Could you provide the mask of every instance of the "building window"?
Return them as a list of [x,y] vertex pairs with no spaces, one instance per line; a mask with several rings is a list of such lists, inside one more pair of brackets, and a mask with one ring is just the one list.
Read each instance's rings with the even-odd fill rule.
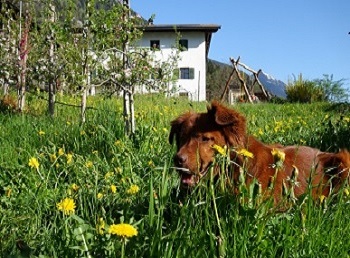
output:
[[160,50],[160,40],[151,40],[150,43],[150,48],[153,50]]
[[180,68],[180,79],[194,79],[194,68]]
[[180,39],[179,42],[179,50],[182,51],[187,51],[188,49],[188,40],[186,39]]
[[179,95],[181,97],[187,97],[188,99],[188,94],[189,96],[188,92],[180,92]]

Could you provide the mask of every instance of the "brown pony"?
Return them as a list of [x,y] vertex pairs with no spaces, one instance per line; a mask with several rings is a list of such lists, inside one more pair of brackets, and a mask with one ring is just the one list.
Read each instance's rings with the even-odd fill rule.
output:
[[[267,145],[246,133],[246,118],[236,111],[214,101],[205,113],[185,113],[171,122],[171,130],[168,138],[171,145],[175,137],[177,152],[174,158],[174,164],[181,178],[181,186],[188,188],[193,187],[200,179],[206,175],[214,160],[218,148],[226,146],[230,151],[230,159],[233,161],[229,173],[234,182],[238,182],[240,167],[245,166],[245,182],[248,186],[255,179],[260,185],[263,193],[266,193],[273,177],[274,185],[272,194],[276,202],[282,197],[283,187],[293,187],[295,198],[306,193],[310,186],[314,198],[321,195],[328,196],[331,192],[338,191],[343,184],[349,181],[350,165],[350,154],[346,149],[336,153],[323,152],[317,149],[305,146],[288,146],[284,147],[278,144],[272,145]],[[294,177],[298,184],[291,184],[290,179]],[[218,173],[219,169],[213,169]]]

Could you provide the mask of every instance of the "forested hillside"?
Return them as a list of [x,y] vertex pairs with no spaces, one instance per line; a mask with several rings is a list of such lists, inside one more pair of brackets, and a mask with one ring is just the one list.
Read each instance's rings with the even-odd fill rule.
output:
[[[208,59],[207,64],[207,99],[219,99],[223,92],[226,84],[231,74],[233,69],[231,65],[219,62],[214,60]],[[230,83],[231,87],[240,88],[240,83],[238,78],[236,74],[234,74],[232,79]],[[248,74],[242,71],[241,75],[245,80],[248,88],[253,83]]]

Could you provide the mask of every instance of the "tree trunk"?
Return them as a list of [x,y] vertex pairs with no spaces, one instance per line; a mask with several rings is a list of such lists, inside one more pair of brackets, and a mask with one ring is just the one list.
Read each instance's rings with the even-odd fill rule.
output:
[[[7,34],[6,38],[7,36],[6,48],[8,51],[5,58],[6,58],[6,63],[9,64],[10,62],[10,47],[11,49],[10,42],[12,41],[11,36],[11,28],[10,23],[11,19],[9,18],[8,17],[6,29]],[[6,72],[4,80],[3,89],[3,94],[6,96],[8,94],[9,88],[9,80],[10,78],[8,68],[7,68],[5,72]],[[0,11],[4,13],[5,11],[5,9],[4,9]],[[5,6],[2,7],[5,8]],[[6,33],[5,34],[6,36]]]
[[86,122],[86,113],[87,99],[88,91],[90,83],[89,76],[89,66],[88,64],[87,49],[86,52],[84,55],[85,56],[84,61],[85,62],[83,76],[84,80],[83,81],[83,89],[81,101],[81,122],[84,123]]
[[87,94],[87,90],[85,85],[82,95],[81,102],[81,122],[84,123],[86,122],[86,110]]
[[126,135],[129,135],[131,130],[130,119],[131,114],[130,109],[130,96],[129,92],[125,89],[123,91],[123,110],[124,124],[124,130]]
[[[123,113],[125,125],[125,134],[129,136],[135,132],[135,127],[136,127],[134,115],[134,103],[132,85],[128,84],[130,83],[125,82],[126,85],[124,86],[123,93],[123,106],[124,110]],[[126,82],[129,74],[128,69],[128,44],[127,39],[123,44],[123,65],[124,73],[126,78]],[[130,15],[129,2],[128,0],[123,0],[123,4],[125,8],[123,16],[124,16],[124,22],[125,24],[128,20]]]
[[85,46],[83,50],[82,58],[84,63],[83,68],[83,81],[82,90],[83,90],[81,102],[81,122],[85,124],[86,118],[86,107],[88,91],[89,86],[90,82],[89,69],[89,55],[88,57],[89,51],[89,39],[90,30],[89,26],[90,12],[91,2],[88,0],[86,6],[86,10],[85,17],[86,21],[84,21],[83,31],[83,35]]
[[25,108],[25,104],[26,82],[26,71],[28,55],[28,41],[30,25],[30,21],[29,12],[28,8],[26,9],[25,20],[25,27],[22,35],[21,36],[19,47],[19,63],[20,71],[19,75],[18,94],[18,107],[21,112],[23,112]]
[[[49,87],[49,99],[48,103],[49,107],[48,108],[50,116],[54,117],[55,107],[55,81],[56,75],[51,74],[50,78]],[[55,39],[53,31],[51,27],[50,43],[49,58],[52,65],[54,64],[54,43]],[[50,21],[52,24],[55,22],[55,10],[53,5],[50,5],[50,8],[52,12],[51,16]]]

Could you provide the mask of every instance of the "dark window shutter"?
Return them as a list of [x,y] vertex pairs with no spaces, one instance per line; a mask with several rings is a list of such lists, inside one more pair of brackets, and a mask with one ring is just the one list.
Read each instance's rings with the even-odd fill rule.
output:
[[194,68],[190,68],[189,71],[189,79],[194,79],[195,77],[195,69]]

